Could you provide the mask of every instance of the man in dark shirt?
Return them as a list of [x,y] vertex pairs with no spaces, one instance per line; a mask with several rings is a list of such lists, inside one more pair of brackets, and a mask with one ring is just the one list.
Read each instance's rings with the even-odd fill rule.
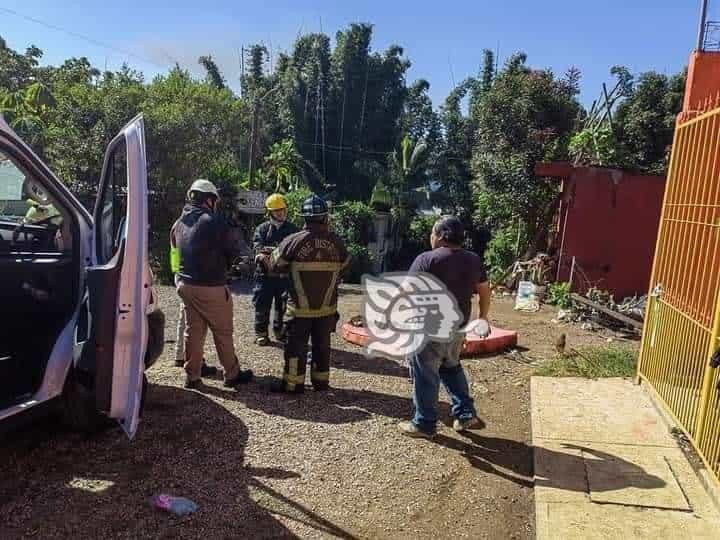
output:
[[[473,428],[479,423],[465,373],[460,362],[460,355],[465,335],[456,331],[454,338],[447,342],[430,341],[418,352],[409,357],[410,367],[413,380],[413,397],[415,412],[413,419],[398,426],[403,434],[412,437],[432,438],[436,431],[439,385],[441,381],[452,399],[453,428],[458,432]],[[463,226],[455,216],[438,219],[433,228],[430,240],[433,249],[418,256],[411,266],[410,273],[428,273],[440,280],[455,298],[462,315],[460,327],[464,327],[471,319],[473,294],[477,293],[479,299],[478,314],[481,319],[487,319],[490,297],[486,273],[482,260],[477,255],[462,248],[463,238]]]
[[225,386],[233,387],[252,379],[252,370],[240,370],[234,349],[233,334],[233,301],[225,277],[227,266],[238,254],[228,226],[215,212],[219,198],[216,187],[208,180],[200,179],[194,182],[188,192],[188,202],[173,229],[175,242],[179,253],[179,269],[177,273],[177,291],[183,302],[186,316],[185,343],[185,354],[186,388],[197,389],[200,384],[204,344],[208,328],[212,332],[219,359],[224,368]]

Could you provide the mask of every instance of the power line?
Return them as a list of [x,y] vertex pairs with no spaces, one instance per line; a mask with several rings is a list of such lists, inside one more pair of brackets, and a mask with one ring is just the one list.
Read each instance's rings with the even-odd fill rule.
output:
[[323,147],[328,150],[333,150],[331,151],[337,152],[341,150],[344,151],[365,154],[382,155],[386,156],[392,152],[392,150],[388,151],[384,151],[364,150],[349,146],[340,146],[327,144],[323,145],[322,143],[315,143],[308,141],[296,140],[295,142],[300,145],[316,147]]
[[133,52],[119,48],[95,39],[44,21],[8,8],[0,7],[1,11],[33,23],[38,24],[44,27],[61,32],[73,37],[86,41],[99,47],[114,51],[114,52],[132,57],[164,69],[169,66],[160,64],[148,58]]

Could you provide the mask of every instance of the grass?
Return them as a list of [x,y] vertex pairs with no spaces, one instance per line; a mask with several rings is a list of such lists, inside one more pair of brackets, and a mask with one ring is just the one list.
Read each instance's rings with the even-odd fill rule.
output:
[[609,347],[586,348],[574,353],[557,357],[547,362],[538,367],[535,374],[540,376],[563,377],[603,378],[610,377],[632,377],[636,374],[637,356],[637,351],[626,347],[608,346]]

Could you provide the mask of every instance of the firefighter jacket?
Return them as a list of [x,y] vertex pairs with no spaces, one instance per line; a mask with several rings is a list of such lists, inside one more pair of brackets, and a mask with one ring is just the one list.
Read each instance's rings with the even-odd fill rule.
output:
[[286,238],[273,252],[271,268],[277,271],[287,270],[290,275],[288,308],[287,312],[289,317],[308,318],[316,318],[334,315],[337,310],[337,289],[341,275],[349,268],[350,257],[342,239],[328,229],[327,225],[308,224],[305,229]]

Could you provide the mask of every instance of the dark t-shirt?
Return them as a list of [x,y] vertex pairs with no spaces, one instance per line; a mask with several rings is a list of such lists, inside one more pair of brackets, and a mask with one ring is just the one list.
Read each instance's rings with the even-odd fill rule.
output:
[[410,272],[425,272],[433,275],[445,284],[448,289],[456,298],[458,305],[464,316],[463,325],[468,322],[471,312],[471,300],[477,283],[487,282],[487,274],[482,259],[477,255],[464,249],[454,249],[442,247],[419,254],[410,267]]

